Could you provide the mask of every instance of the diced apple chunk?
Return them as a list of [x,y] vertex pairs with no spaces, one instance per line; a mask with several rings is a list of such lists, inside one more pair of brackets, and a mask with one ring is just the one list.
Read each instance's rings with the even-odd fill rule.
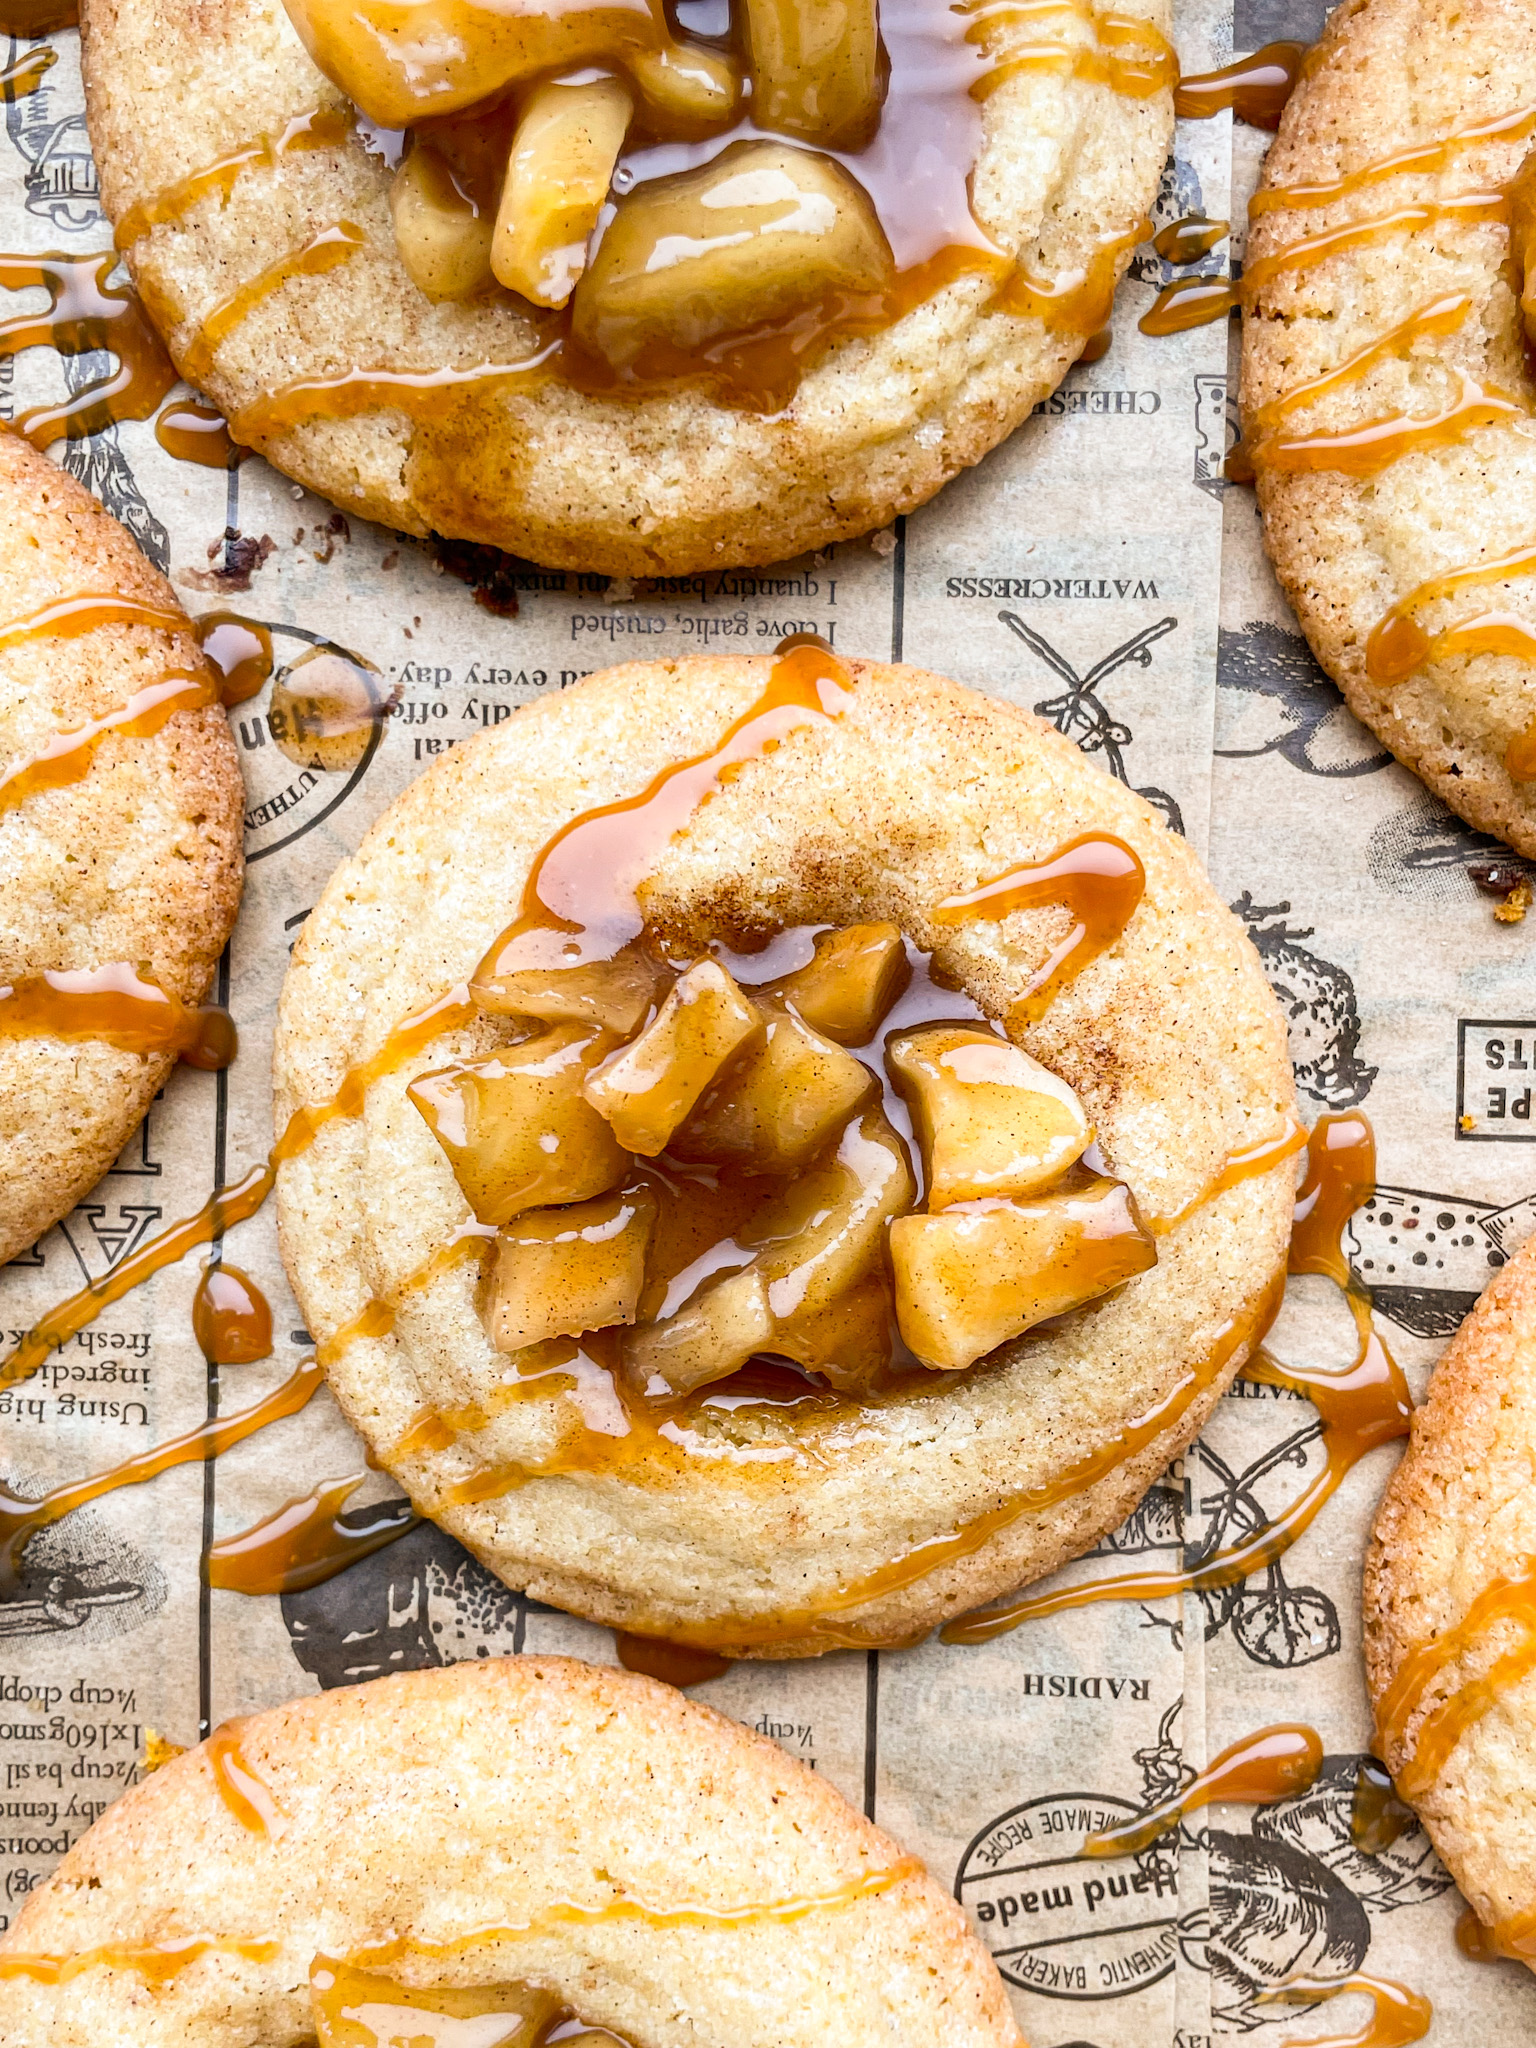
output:
[[1073,1089],[1022,1050],[999,1037],[970,1025],[933,1025],[897,1035],[887,1046],[887,1061],[897,1086],[911,1104],[927,1167],[930,1211],[985,1198],[1027,1196],[1049,1185],[1078,1160],[1093,1138],[1093,1129]]
[[907,1345],[924,1364],[939,1370],[961,1370],[1036,1324],[1086,1303],[1156,1264],[1156,1247],[1125,1184],[1096,1176],[1076,1188],[1059,1190],[1030,1201],[988,1200],[934,1214],[906,1214],[891,1224],[890,1239],[898,1323]]
[[670,979],[639,947],[629,946],[608,960],[567,967],[539,967],[516,970],[472,982],[469,993],[486,1013],[588,1023],[627,1038],[638,1030]]
[[523,106],[508,161],[491,250],[491,265],[499,282],[538,305],[553,308],[565,305],[586,265],[588,243],[604,203],[633,110],[631,94],[617,78],[599,78],[584,84],[549,83],[535,88]]
[[843,1046],[866,1045],[909,978],[910,970],[901,934],[893,923],[870,923],[822,933],[815,942],[812,961],[774,984],[774,992],[791,1005],[811,1028]]
[[870,1389],[890,1365],[893,1352],[894,1305],[891,1285],[882,1264],[820,1311],[796,1316],[776,1328],[770,1349],[824,1378],[838,1391],[855,1393]]
[[681,1394],[739,1370],[752,1355],[770,1348],[774,1330],[764,1279],[754,1265],[708,1283],[671,1318],[636,1329],[626,1337],[623,1351],[625,1370],[639,1390],[656,1398]]
[[613,1042],[607,1035],[578,1025],[563,1025],[488,1057],[419,1076],[407,1092],[443,1148],[461,1189],[480,1222],[500,1225],[529,1208],[586,1200],[620,1184],[631,1164],[608,1124],[585,1099],[582,1086]]
[[834,160],[794,146],[754,140],[733,145],[700,169],[641,183],[622,199],[573,298],[573,332],[580,345],[618,370],[633,366],[653,342],[694,356],[712,341],[781,319],[833,291],[876,292],[886,289],[895,273],[888,242],[866,193]]
[[888,1221],[910,1206],[916,1191],[904,1143],[877,1108],[847,1127],[834,1153],[796,1179],[782,1195],[757,1214],[738,1235],[738,1241],[759,1253],[755,1262],[767,1283],[769,1307],[777,1324],[826,1309],[880,1263]]
[[586,1101],[608,1121],[621,1146],[645,1157],[658,1155],[729,1059],[763,1038],[763,1021],[726,970],[712,959],[697,962],[673,986],[657,1015],[632,1043],[614,1056],[585,1082]]
[[492,220],[461,191],[445,158],[428,145],[418,142],[402,162],[390,186],[390,205],[396,244],[403,267],[416,286],[433,301],[466,299],[491,286]]
[[853,151],[863,147],[873,135],[884,95],[877,0],[744,0],[753,87],[752,112],[760,127],[826,147]]
[[657,1210],[656,1196],[646,1187],[633,1187],[581,1203],[526,1212],[501,1228],[484,1314],[487,1331],[495,1348],[511,1354],[557,1337],[633,1323],[645,1275],[645,1261]]
[[680,1159],[747,1166],[764,1173],[790,1173],[818,1153],[876,1088],[871,1071],[781,1006],[767,1001],[757,1005],[766,1027],[762,1046],[736,1060],[707,1091],[672,1140],[671,1150]]

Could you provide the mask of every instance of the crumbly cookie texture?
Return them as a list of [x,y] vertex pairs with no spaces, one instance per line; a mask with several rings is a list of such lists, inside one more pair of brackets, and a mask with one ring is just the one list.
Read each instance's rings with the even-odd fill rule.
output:
[[[1490,1284],[1435,1369],[1427,1400],[1414,1417],[1410,1447],[1387,1489],[1374,1526],[1364,1581],[1365,1654],[1371,1696],[1378,1705],[1407,1657],[1460,1624],[1479,1595],[1499,1577],[1523,1577],[1536,1550],[1536,1492],[1529,1481],[1536,1448],[1536,1238],[1531,1238]],[[1536,1910],[1536,1676],[1498,1684],[1491,1704],[1467,1729],[1431,1787],[1414,1801],[1437,1850],[1483,1921],[1490,1926]],[[1409,1761],[1427,1716],[1454,1693],[1488,1674],[1498,1658],[1526,1640],[1516,1622],[1504,1619],[1478,1635],[1438,1678],[1384,1760],[1396,1773]]]
[[[9,2048],[143,2048],[312,2039],[308,1976],[317,1953],[343,1959],[374,1942],[399,1946],[395,1975],[415,1987],[525,1979],[555,1991],[590,2024],[614,2028],[637,2048],[820,2048],[827,2039],[859,2048],[1024,2048],[999,1976],[957,1903],[824,1780],[764,1739],[657,1682],[566,1660],[525,1657],[402,1675],[293,1702],[235,1724],[241,1773],[270,1804],[270,1826],[248,1827],[221,1796],[207,1744],[175,1758],[117,1800],[27,1902],[0,1944],[0,1964],[20,1953],[59,1955],[136,1944],[208,1943],[205,1952],[162,1979],[125,1967],[85,1967],[59,1985],[6,1974],[4,2036]],[[800,1914],[759,1912],[710,1925],[709,1914],[822,1899]],[[601,1913],[618,1900],[652,1910],[700,1909],[659,1924],[642,1912]]]
[[[491,1042],[480,1026],[443,1038],[371,1090],[363,1117],[335,1120],[279,1176],[280,1242],[309,1327],[322,1343],[413,1275],[392,1332],[321,1353],[344,1410],[424,1507],[508,1581],[568,1609],[657,1637],[703,1629],[744,1654],[813,1654],[835,1645],[837,1626],[897,1642],[1049,1570],[1115,1526],[1199,1425],[1249,1349],[1245,1331],[1285,1264],[1295,1161],[1226,1189],[1158,1238],[1159,1265],[1121,1293],[999,1351],[951,1387],[817,1423],[710,1419],[720,1450],[756,1447],[751,1459],[658,1454],[625,1474],[538,1476],[473,1505],[454,1504],[452,1490],[472,1472],[547,1462],[571,1418],[568,1403],[498,1401],[508,1369],[480,1326],[473,1269],[420,1270],[469,1214],[444,1155],[405,1093],[412,1076]],[[1251,946],[1181,837],[1037,718],[915,669],[855,662],[852,706],[741,767],[668,848],[644,888],[649,914],[666,929],[699,933],[891,919],[998,1017],[1069,929],[1059,908],[991,924],[936,927],[928,914],[945,896],[1095,830],[1119,834],[1144,862],[1148,889],[1129,930],[1022,1037],[1026,1048],[1078,1091],[1107,1155],[1148,1217],[1171,1217],[1210,1187],[1231,1154],[1276,1137],[1295,1105],[1283,1022]],[[493,733],[458,747],[402,795],[333,878],[294,953],[274,1047],[278,1115],[326,1098],[400,1018],[464,979],[516,910],[534,856],[555,831],[584,810],[636,793],[667,766],[707,751],[766,687],[768,659],[720,658],[621,666],[522,710]],[[730,1632],[830,1602],[868,1575],[1104,1452],[1106,1470],[1088,1486],[1010,1521],[966,1557],[827,1616],[833,1628],[757,1645]],[[1132,1456],[1116,1454],[1121,1434],[1216,1354],[1226,1362],[1179,1420]],[[472,1417],[448,1447],[400,1455],[395,1448],[427,1411]]]
[[[1401,414],[1431,421],[1459,402],[1463,376],[1511,401],[1485,424],[1419,445],[1374,475],[1285,471],[1257,464],[1266,546],[1313,650],[1356,714],[1459,816],[1536,857],[1536,780],[1511,778],[1505,751],[1536,722],[1536,665],[1514,654],[1449,654],[1394,682],[1367,674],[1367,640],[1390,609],[1429,580],[1536,544],[1531,482],[1536,473],[1536,394],[1526,357],[1507,225],[1492,207],[1455,208],[1460,196],[1495,193],[1513,178],[1534,138],[1518,125],[1505,135],[1450,149],[1443,159],[1364,181],[1335,199],[1256,214],[1247,248],[1242,393],[1245,433],[1252,439],[1262,407],[1343,366],[1435,302],[1465,297],[1469,308],[1450,330],[1384,349],[1374,361],[1288,415],[1288,435],[1337,434]],[[1336,10],[1287,109],[1259,191],[1318,185],[1536,103],[1536,18],[1522,0],[1348,0]],[[1414,615],[1429,636],[1489,612],[1516,612],[1536,632],[1536,582],[1529,573],[1424,601]],[[1254,281],[1255,268],[1301,241],[1395,214],[1399,225],[1340,239],[1320,257]]]
[[[149,738],[105,736],[82,780],[34,793],[0,810],[0,985],[50,970],[147,963],[153,978],[187,1003],[203,999],[237,911],[242,877],[243,784],[225,713],[215,705],[178,713]],[[26,1247],[86,1193],[121,1150],[170,1070],[169,1056],[128,1054],[103,1043],[0,1037],[0,1263]],[[0,580],[7,623],[80,594],[116,595],[175,610],[176,595],[123,529],[76,480],[8,430],[0,433]],[[197,670],[202,658],[191,631],[116,622],[70,638],[49,637],[0,648],[0,769],[9,772],[61,731],[86,725],[176,670]]]
[[[624,402],[585,397],[562,385],[445,397],[439,415],[420,424],[391,408],[252,437],[279,468],[348,509],[412,533],[435,531],[494,545],[551,565],[635,576],[770,562],[876,529],[924,500],[1003,440],[1062,379],[1087,337],[1050,332],[1041,321],[986,311],[994,287],[974,276],[956,281],[879,336],[843,340],[774,417],[732,410],[690,390]],[[395,251],[385,162],[354,137],[341,146],[250,164],[226,196],[216,189],[134,242],[128,261],[179,363],[212,310],[326,226],[345,219],[363,231],[367,247],[327,276],[292,277],[251,309],[196,380],[235,421],[252,402],[300,378],[393,367],[420,372],[518,361],[529,353],[531,330],[511,301],[433,304],[410,282]],[[92,145],[111,219],[318,106],[339,107],[337,90],[315,69],[277,0],[236,0],[215,11],[194,0],[85,0],[83,54]],[[1127,235],[1151,207],[1173,131],[1170,92],[1133,100],[1089,81],[1037,72],[1011,77],[985,101],[985,144],[972,181],[975,215],[1000,248],[1051,278],[1087,268],[1102,237]],[[1006,34],[1022,46],[1089,33],[1067,13],[1059,23],[1028,16]],[[1167,33],[1168,0],[1145,0],[1147,22]]]

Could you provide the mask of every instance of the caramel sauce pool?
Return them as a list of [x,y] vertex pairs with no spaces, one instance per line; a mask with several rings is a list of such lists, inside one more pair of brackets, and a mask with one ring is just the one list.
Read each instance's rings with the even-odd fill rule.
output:
[[220,679],[220,698],[226,707],[233,707],[258,694],[273,673],[273,651],[271,633],[264,625],[233,612],[216,611],[200,615],[193,629],[205,657]]
[[193,1299],[192,1318],[194,1337],[206,1360],[221,1365],[254,1363],[272,1354],[272,1316],[269,1303],[257,1284],[240,1268],[220,1261],[206,1266]]
[[393,700],[376,668],[332,649],[316,648],[279,673],[269,700],[267,723],[281,752],[298,766],[332,772],[357,768],[373,743]]

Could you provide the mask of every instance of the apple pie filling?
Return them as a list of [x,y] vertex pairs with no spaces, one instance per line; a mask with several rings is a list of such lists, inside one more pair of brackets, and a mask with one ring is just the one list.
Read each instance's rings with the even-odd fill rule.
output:
[[1074,1090],[1007,1038],[890,922],[784,932],[757,956],[719,949],[679,962],[646,932],[608,958],[488,974],[470,985],[477,1006],[509,1033],[497,1051],[420,1075],[410,1089],[479,1224],[497,1232],[480,1304],[491,1344],[511,1356],[606,1329],[617,1333],[621,1375],[632,1395],[663,1403],[736,1373],[754,1359],[787,1360],[844,1393],[876,1393],[903,1371],[963,1371],[1034,1326],[1104,1295],[1156,1263],[1156,1247],[1127,1187],[1095,1164],[1093,1125]]

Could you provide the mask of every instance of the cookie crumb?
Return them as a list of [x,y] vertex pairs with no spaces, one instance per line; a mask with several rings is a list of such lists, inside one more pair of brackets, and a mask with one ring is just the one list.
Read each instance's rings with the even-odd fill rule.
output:
[[890,557],[897,549],[897,537],[891,529],[883,529],[874,533],[870,538],[871,549],[877,556]]
[[1503,902],[1495,907],[1493,913],[1495,920],[1503,923],[1514,924],[1523,921],[1532,900],[1532,889],[1529,881],[1522,878],[1509,893]]
[[157,1770],[174,1758],[186,1753],[186,1746],[175,1743],[163,1737],[153,1728],[147,1726],[144,1732],[144,1752],[141,1768],[146,1775]]
[[633,580],[628,577],[615,577],[610,580],[605,596],[605,601],[610,604],[632,602],[635,597]]

